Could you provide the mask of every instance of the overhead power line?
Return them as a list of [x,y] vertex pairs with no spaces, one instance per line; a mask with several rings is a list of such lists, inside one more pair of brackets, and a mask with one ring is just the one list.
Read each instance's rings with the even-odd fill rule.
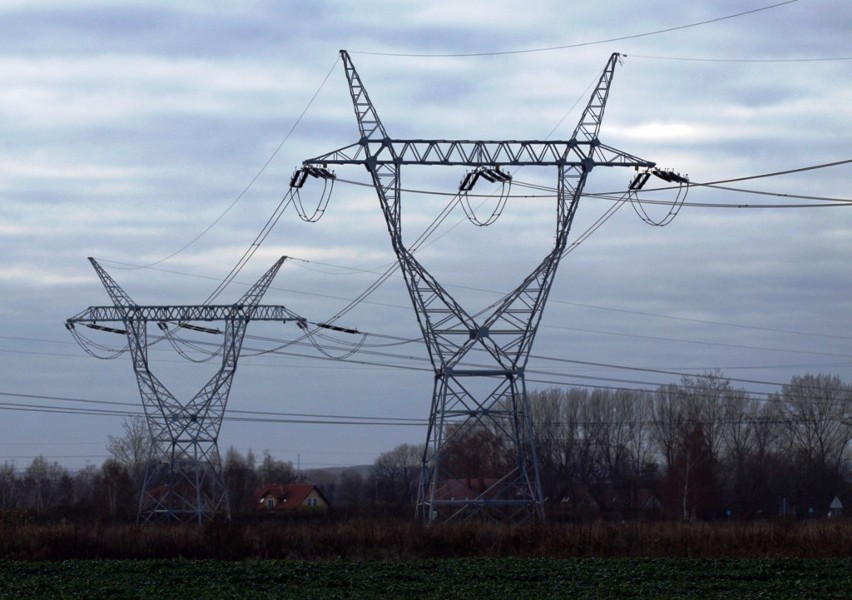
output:
[[[748,189],[726,186],[722,184],[788,175],[803,172],[846,165],[852,163],[852,158],[774,172],[706,182],[689,181],[689,187],[705,187],[740,193],[795,199],[806,199],[820,201],[822,204],[754,204],[685,201],[681,205],[692,207],[727,208],[818,208],[852,205],[852,198],[831,197]],[[510,199],[555,198],[556,188],[515,180],[513,186],[517,187],[547,192],[543,194],[525,194],[511,193],[506,196]],[[400,188],[404,192],[425,195],[456,197],[459,193],[415,188]],[[584,198],[600,198],[619,201],[623,198],[623,191],[611,191],[607,192],[588,192],[583,194]],[[337,182],[343,184],[370,188],[372,184],[338,177]],[[643,203],[667,205],[673,204],[670,200],[643,199]],[[669,187],[647,188],[643,192],[667,191]],[[469,194],[470,197],[490,198],[492,194]]]
[[[221,221],[243,198],[254,185],[284,146],[303,119],[330,77],[339,61],[338,57],[323,80],[284,137],[265,162],[230,204],[207,226],[187,243],[170,254],[160,259],[142,266],[138,266],[133,268],[150,268],[163,263],[180,254],[193,245]],[[244,264],[243,259],[238,263],[239,271]],[[253,244],[249,251],[253,254]],[[222,290],[217,289],[216,293]]]
[[[368,425],[422,426],[427,423],[425,418],[367,416],[312,413],[296,413],[269,411],[227,409],[225,419],[232,421],[282,423],[328,424],[355,425],[361,424]],[[27,411],[100,416],[142,416],[139,403],[109,401],[50,395],[43,395],[9,392],[0,392],[0,396],[25,399],[68,403],[83,404],[100,408],[7,402],[0,402],[0,410],[23,410]],[[107,407],[126,407],[133,410],[123,410]]]
[[366,51],[353,51],[354,54],[397,57],[436,58],[459,57],[479,57],[536,53],[570,49],[654,36],[707,25],[766,11],[797,2],[799,0],[787,0],[775,4],[706,20],[654,30],[599,40],[544,47],[502,51],[467,52],[445,53],[413,53]]
[[684,57],[670,56],[642,55],[631,53],[629,57],[634,58],[694,62],[727,63],[803,63],[826,62],[839,62],[852,60],[852,57],[810,57],[788,58],[730,58]]

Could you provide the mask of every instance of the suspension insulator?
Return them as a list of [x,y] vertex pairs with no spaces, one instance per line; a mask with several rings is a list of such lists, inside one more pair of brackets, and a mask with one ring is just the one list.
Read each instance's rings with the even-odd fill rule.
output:
[[209,334],[219,335],[223,333],[219,329],[204,327],[184,322],[178,322],[178,327]]
[[493,167],[479,167],[473,171],[466,173],[459,187],[459,192],[468,192],[472,190],[477,180],[481,177],[487,181],[493,183],[503,183],[501,184],[511,183],[512,179],[511,174],[500,170],[498,165]]
[[672,171],[666,171],[658,169],[654,169],[652,172],[655,176],[661,179],[670,183],[677,183],[682,184],[689,183],[688,178],[681,175]]
[[636,175],[636,176],[630,184],[628,189],[631,191],[638,191],[642,189],[650,177],[650,172],[646,171]]
[[324,180],[335,179],[336,175],[331,171],[324,167],[320,167],[311,165],[306,165],[296,170],[291,177],[290,184],[290,188],[301,189],[304,185],[308,176]]
[[85,323],[86,327],[93,329],[107,332],[111,333],[122,334],[122,335],[126,334],[126,330],[95,324],[97,323]]
[[344,333],[357,334],[361,333],[357,329],[344,327],[333,325],[326,323],[318,323],[317,326],[323,328]]

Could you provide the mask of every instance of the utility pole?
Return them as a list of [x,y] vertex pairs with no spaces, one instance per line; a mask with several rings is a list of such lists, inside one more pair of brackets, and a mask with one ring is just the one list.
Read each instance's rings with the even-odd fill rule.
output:
[[[543,504],[531,413],[525,382],[525,368],[559,262],[566,250],[568,235],[587,178],[594,167],[622,167],[649,170],[656,164],[603,144],[598,135],[619,54],[611,55],[570,140],[499,141],[390,138],[346,50],[340,50],[360,135],[355,143],[304,161],[291,180],[291,188],[298,190],[310,177],[327,180],[335,178],[328,165],[363,165],[370,173],[387,225],[392,247],[397,257],[434,370],[432,400],[417,503],[417,515],[427,523],[465,518],[476,514],[498,520],[544,517]],[[548,166],[556,168],[556,235],[554,247],[519,285],[484,313],[471,314],[418,262],[403,240],[401,222],[401,169],[407,165],[464,166],[476,169],[462,180],[459,193],[469,192],[478,178],[500,183],[512,182],[507,167]],[[500,459],[478,473],[458,458],[477,442],[479,448],[493,448]],[[488,359],[490,366],[478,366],[465,361],[475,350]]]
[[[66,326],[85,347],[75,327],[79,325],[126,335],[152,443],[152,447],[140,496],[138,519],[139,524],[154,520],[203,521],[218,517],[230,518],[230,510],[218,445],[218,437],[245,333],[250,321],[295,321],[303,325],[305,320],[283,306],[259,304],[286,257],[282,257],[233,305],[139,306],[128,295],[93,258],[89,258],[114,306],[93,306],[66,321]],[[172,326],[224,336],[220,350],[222,359],[219,369],[194,397],[185,402],[178,400],[152,372],[148,354],[148,325],[154,321],[168,337]],[[224,322],[224,331],[192,324],[198,322]],[[123,329],[116,328],[114,324],[121,324]]]

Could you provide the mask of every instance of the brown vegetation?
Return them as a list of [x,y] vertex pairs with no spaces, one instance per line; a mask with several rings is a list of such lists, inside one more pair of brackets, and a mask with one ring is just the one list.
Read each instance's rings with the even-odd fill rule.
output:
[[803,521],[778,520],[741,523],[600,522],[580,524],[513,525],[473,522],[427,527],[410,519],[360,517],[258,521],[246,523],[208,524],[204,526],[173,524],[141,527],[125,524],[28,523],[23,516],[5,513],[0,524],[0,559],[23,560],[196,558],[235,560],[250,559],[300,559],[392,560],[405,559],[469,557],[546,557],[555,558],[600,557],[754,558],[785,557],[819,558],[852,556],[852,522],[844,519]]

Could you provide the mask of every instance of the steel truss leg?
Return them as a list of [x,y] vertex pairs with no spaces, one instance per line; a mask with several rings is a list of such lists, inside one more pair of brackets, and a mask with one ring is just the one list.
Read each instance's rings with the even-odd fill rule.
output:
[[[230,508],[218,446],[218,438],[228,396],[235,372],[235,365],[227,358],[237,353],[245,328],[243,322],[239,340],[226,333],[235,328],[233,322],[227,322],[223,364],[219,370],[203,388],[188,403],[181,403],[158,381],[146,366],[134,360],[134,366],[152,439],[152,447],[140,499],[138,521],[143,524],[154,520],[203,521],[219,516],[230,520]],[[136,349],[139,355],[147,354],[144,345]]]
[[[553,249],[521,284],[497,303],[490,314],[469,315],[451,296],[413,257],[401,244],[398,227],[390,227],[395,248],[435,370],[433,396],[417,501],[417,516],[426,522],[448,521],[475,516],[498,520],[544,519],[543,501],[530,405],[526,389],[524,371],[548,294],[564,249],[586,173],[583,169],[559,168],[557,240]],[[398,184],[391,193],[379,194],[384,199],[398,197]],[[390,226],[396,210],[384,210]],[[493,362],[493,368],[477,366],[483,362]]]
[[522,376],[463,374],[446,374],[436,374],[427,444],[423,459],[417,506],[418,517],[427,522],[448,521],[476,516],[497,520],[518,520],[543,517],[542,497],[530,413]]

